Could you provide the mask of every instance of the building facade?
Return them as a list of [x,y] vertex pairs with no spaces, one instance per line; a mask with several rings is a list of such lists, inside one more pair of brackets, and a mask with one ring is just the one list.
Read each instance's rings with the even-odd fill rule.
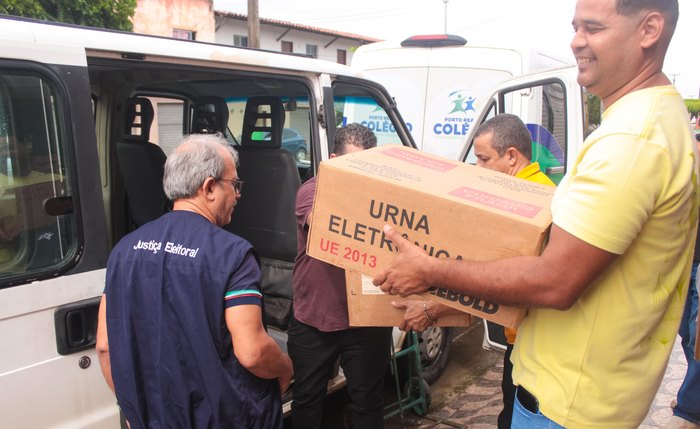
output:
[[132,20],[133,24],[133,32],[138,33],[155,35],[208,42],[215,42],[215,25],[213,5],[213,0],[137,0],[137,6]]
[[[341,32],[271,19],[260,18],[260,49],[308,55],[315,58],[345,64],[349,64],[356,48],[365,44],[379,41],[381,40],[355,34]],[[247,15],[229,12],[215,11],[215,37],[216,43],[235,46],[248,47]]]

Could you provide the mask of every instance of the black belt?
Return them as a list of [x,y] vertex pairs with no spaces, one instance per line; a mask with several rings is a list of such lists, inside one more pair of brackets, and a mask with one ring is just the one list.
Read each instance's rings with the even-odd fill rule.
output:
[[536,415],[539,411],[539,405],[538,401],[534,395],[533,395],[522,386],[518,386],[516,392],[516,396],[519,403],[527,410]]

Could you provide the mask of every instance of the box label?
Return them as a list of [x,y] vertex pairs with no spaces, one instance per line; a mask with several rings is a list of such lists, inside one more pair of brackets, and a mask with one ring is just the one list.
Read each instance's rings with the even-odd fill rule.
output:
[[455,164],[424,156],[417,152],[411,152],[403,150],[399,148],[388,148],[379,152],[390,157],[397,159],[416,165],[436,171],[443,172],[449,171],[457,167]]
[[488,315],[494,314],[499,311],[500,305],[498,304],[487,302],[480,299],[468,296],[458,292],[443,288],[432,287],[426,291],[432,295],[454,304],[450,306],[463,311],[473,312],[474,310],[480,313]]
[[371,277],[365,275],[361,275],[361,285],[362,295],[384,295],[380,288],[374,285]]
[[525,217],[532,219],[540,213],[542,208],[537,206],[521,202],[508,198],[474,189],[469,187],[460,186],[447,194],[494,209]]

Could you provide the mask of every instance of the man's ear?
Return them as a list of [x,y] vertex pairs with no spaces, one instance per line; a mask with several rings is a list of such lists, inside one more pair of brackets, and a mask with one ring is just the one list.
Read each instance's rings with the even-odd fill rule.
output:
[[214,186],[216,185],[217,181],[212,177],[208,177],[202,185],[201,184],[200,190],[205,198],[208,200],[213,199]]
[[513,147],[509,147],[506,151],[505,155],[507,160],[508,164],[512,166],[516,164],[518,159],[518,156],[519,152]]
[[647,49],[654,46],[659,40],[662,37],[665,25],[665,17],[661,12],[655,11],[649,11],[643,19],[640,25],[641,34],[641,38],[640,42],[643,49]]

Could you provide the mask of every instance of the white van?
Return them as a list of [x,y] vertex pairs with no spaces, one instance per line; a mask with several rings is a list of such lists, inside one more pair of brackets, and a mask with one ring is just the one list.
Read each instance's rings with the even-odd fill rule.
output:
[[[247,183],[229,230],[250,240],[262,256],[266,319],[270,332],[284,347],[291,306],[291,267],[297,250],[293,207],[297,186],[314,175],[321,160],[328,158],[337,125],[346,122],[345,106],[370,105],[390,120],[395,133],[382,141],[415,146],[388,93],[380,84],[363,78],[347,66],[291,55],[41,22],[0,16],[0,339],[0,381],[2,426],[16,428],[119,428],[120,420],[116,399],[104,382],[94,350],[97,308],[104,286],[105,266],[111,248],[123,235],[168,210],[161,184],[163,161],[183,134],[221,131],[239,150],[241,161],[239,176]],[[342,371],[332,386],[343,385]]]
[[[400,42],[394,41],[379,42],[361,46],[353,56],[352,67],[369,73],[386,87],[393,96],[419,149],[453,159],[461,151],[467,133],[475,126],[476,115],[485,104],[487,98],[498,84],[511,78],[532,72],[569,65],[566,60],[529,46],[472,45],[463,38],[455,35],[432,35],[428,36],[414,36]],[[391,132],[390,127],[376,113],[368,114],[364,119],[369,127],[380,135],[385,132]],[[538,112],[515,111],[527,123],[531,116],[534,120]]]

